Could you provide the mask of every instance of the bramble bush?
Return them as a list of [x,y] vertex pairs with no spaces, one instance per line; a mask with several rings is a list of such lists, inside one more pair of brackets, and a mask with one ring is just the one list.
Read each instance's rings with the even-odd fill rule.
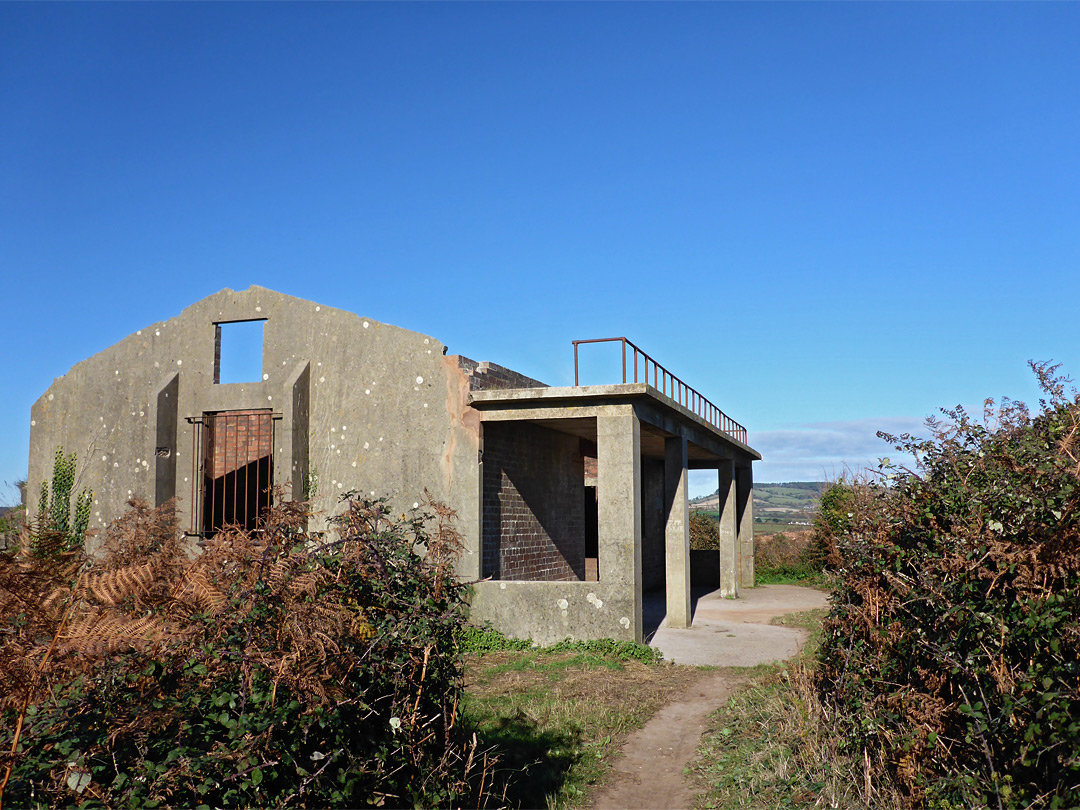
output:
[[827,581],[823,573],[823,566],[806,532],[777,533],[755,536],[755,584],[787,584],[798,583],[810,585],[822,585]]
[[719,550],[719,520],[713,514],[691,509],[689,513],[689,538],[690,548],[694,550]]
[[306,532],[309,513],[301,502],[273,506],[257,532],[225,529],[192,556],[177,532],[172,505],[153,510],[138,502],[106,531],[103,557],[89,561],[78,548],[43,558],[25,546],[0,558],[0,671],[7,689],[0,698],[1,796],[11,807],[235,807],[484,806],[491,760],[457,722],[463,674],[456,640],[465,619],[464,587],[454,578],[453,562],[461,547],[448,507],[429,502],[428,513],[392,518],[384,501],[349,496],[332,537]]
[[1047,397],[1033,418],[1022,404],[1006,400],[998,408],[988,399],[981,423],[959,408],[944,411],[948,421],[928,421],[931,439],[881,435],[917,459],[916,470],[899,469],[879,484],[841,484],[825,519],[814,528],[823,556],[839,578],[820,653],[818,688],[845,729],[847,742],[901,784],[911,807],[1063,808],[1080,806],[1080,413],[1080,397],[1052,365],[1031,364]]

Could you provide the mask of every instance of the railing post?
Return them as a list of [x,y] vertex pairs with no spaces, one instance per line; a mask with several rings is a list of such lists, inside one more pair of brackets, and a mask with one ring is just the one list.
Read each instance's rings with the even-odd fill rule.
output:
[[[728,416],[698,391],[688,385],[623,336],[619,337],[573,341],[574,351],[575,387],[580,386],[580,368],[579,347],[581,343],[604,343],[618,341],[622,344],[622,383],[627,384],[627,342],[633,350],[633,383],[638,383],[643,380],[649,386],[649,364],[653,365],[652,387],[693,413],[719,430],[745,443],[747,435],[746,429]],[[639,354],[643,363],[643,372],[639,370]]]

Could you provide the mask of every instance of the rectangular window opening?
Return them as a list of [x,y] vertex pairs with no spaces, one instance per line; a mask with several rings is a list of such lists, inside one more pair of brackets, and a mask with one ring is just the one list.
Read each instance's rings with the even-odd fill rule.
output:
[[263,380],[263,336],[265,320],[251,320],[219,323],[215,325],[215,351],[214,384],[224,384],[259,382]]

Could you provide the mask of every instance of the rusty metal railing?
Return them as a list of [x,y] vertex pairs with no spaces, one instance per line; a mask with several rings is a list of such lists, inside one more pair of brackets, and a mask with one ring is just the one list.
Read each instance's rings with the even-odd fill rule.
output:
[[[733,420],[696,390],[685,383],[625,337],[606,338],[572,341],[574,348],[575,386],[579,386],[579,345],[616,342],[621,343],[622,351],[622,383],[628,383],[628,345],[632,350],[632,382],[644,382],[697,415],[719,430],[745,444],[747,440],[747,429]],[[643,373],[639,380],[639,367]]]

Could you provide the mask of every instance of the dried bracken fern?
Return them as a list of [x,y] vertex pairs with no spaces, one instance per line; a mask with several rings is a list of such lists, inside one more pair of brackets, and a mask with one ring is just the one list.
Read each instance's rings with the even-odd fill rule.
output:
[[170,631],[166,620],[157,616],[134,617],[120,610],[89,607],[79,611],[69,622],[65,630],[58,635],[57,655],[76,655],[83,657],[99,658],[118,651],[129,649],[145,650],[168,641],[176,642],[183,638],[182,634]]
[[[241,789],[247,804],[323,803],[348,772],[354,802],[366,803],[378,794],[411,803],[441,801],[470,792],[470,779],[491,760],[454,732],[461,673],[454,635],[464,616],[462,592],[452,570],[461,539],[452,526],[453,510],[427,499],[437,525],[429,534],[425,515],[393,520],[384,501],[348,499],[333,536],[314,536],[305,531],[311,516],[303,503],[278,503],[265,514],[259,532],[229,528],[195,545],[181,538],[172,503],[155,510],[135,499],[126,514],[106,530],[96,557],[76,552],[45,560],[15,553],[0,564],[0,608],[10,633],[0,637],[0,674],[11,685],[0,706],[22,723],[29,706],[40,706],[21,745],[24,751],[61,744],[74,717],[87,717],[70,728],[109,727],[77,743],[81,759],[34,771],[35,762],[9,753],[0,761],[8,771],[21,763],[15,782],[18,797],[32,789],[60,804],[70,799],[73,785],[106,803],[229,804]],[[194,728],[207,735],[209,748],[163,759],[150,780],[135,780],[157,745],[180,746]],[[319,765],[281,776],[272,802],[259,781],[282,761],[273,747],[286,737],[298,765]],[[354,730],[335,754],[312,722],[323,715],[338,717],[336,725]],[[92,760],[113,770],[122,787],[109,787],[80,762]],[[193,758],[216,775],[210,782],[196,775]],[[93,720],[106,705],[109,717]]]
[[982,423],[972,419],[961,407],[944,411],[946,420],[927,423],[932,438],[922,442],[907,436],[886,438],[919,460],[918,470],[897,472],[886,484],[847,487],[841,521],[822,535],[840,580],[833,613],[825,626],[820,685],[825,699],[846,716],[849,740],[865,747],[867,757],[894,775],[912,808],[935,802],[956,806],[1031,808],[1076,806],[1080,801],[1080,723],[1080,682],[1075,673],[1080,650],[1080,472],[1076,443],[1080,424],[1080,396],[1051,364],[1032,364],[1047,397],[1034,417],[1020,403],[987,401]]

